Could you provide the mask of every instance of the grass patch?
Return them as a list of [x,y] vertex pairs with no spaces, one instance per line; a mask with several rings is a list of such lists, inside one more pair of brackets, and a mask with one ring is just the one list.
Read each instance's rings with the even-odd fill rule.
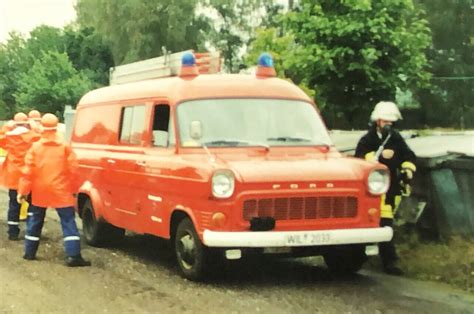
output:
[[405,272],[407,277],[419,279],[443,282],[470,292],[474,292],[474,239],[465,238],[460,236],[454,236],[448,239],[436,240],[425,240],[414,230],[409,228],[409,226],[396,227],[395,234],[395,240],[398,253],[400,257],[400,265]]

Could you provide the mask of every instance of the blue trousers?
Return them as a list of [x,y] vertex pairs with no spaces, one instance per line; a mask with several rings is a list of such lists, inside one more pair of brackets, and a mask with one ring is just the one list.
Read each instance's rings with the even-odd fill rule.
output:
[[19,223],[20,204],[16,201],[17,195],[17,190],[10,189],[9,192],[9,206],[7,214],[8,234],[12,236],[18,236],[19,232],[20,232]]
[[[65,252],[67,256],[75,256],[80,255],[80,237],[75,220],[75,212],[73,206],[70,207],[58,208],[56,210],[59,216],[63,234],[64,246]],[[27,221],[27,226],[25,238],[25,255],[32,257],[35,257],[38,249],[46,212],[46,208],[30,205]]]

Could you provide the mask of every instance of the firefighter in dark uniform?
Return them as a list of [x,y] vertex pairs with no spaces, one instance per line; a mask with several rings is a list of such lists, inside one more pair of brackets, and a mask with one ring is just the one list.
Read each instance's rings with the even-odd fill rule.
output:
[[[400,133],[393,128],[393,123],[403,118],[397,106],[392,102],[379,102],[375,107],[371,115],[371,121],[368,132],[360,139],[356,148],[355,156],[369,161],[380,162],[388,167],[391,175],[390,187],[386,194],[382,197],[380,226],[393,226],[394,212],[400,202],[401,196],[403,189],[402,182],[407,183],[411,180],[416,169],[415,163],[416,157],[414,153],[408,146]],[[402,270],[396,265],[399,259],[397,255],[393,239],[389,242],[383,242],[379,245],[381,258],[384,270],[386,273],[394,275],[403,275]]]

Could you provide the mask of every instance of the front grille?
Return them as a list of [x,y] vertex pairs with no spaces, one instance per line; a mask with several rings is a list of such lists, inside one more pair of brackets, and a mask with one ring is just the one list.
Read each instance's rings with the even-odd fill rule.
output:
[[323,196],[318,197],[303,197],[281,198],[275,198],[253,199],[245,200],[243,204],[243,220],[249,220],[254,217],[272,217],[276,220],[316,219],[333,218],[348,218],[357,216],[357,212],[358,206],[356,197],[345,197],[339,196],[335,197]]

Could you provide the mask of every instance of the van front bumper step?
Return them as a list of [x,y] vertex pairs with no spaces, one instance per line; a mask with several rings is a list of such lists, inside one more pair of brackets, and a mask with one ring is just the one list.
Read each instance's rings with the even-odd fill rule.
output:
[[273,247],[292,247],[313,246],[336,245],[386,242],[391,240],[393,236],[393,229],[390,227],[381,227],[377,228],[342,229],[328,230],[292,231],[274,231],[242,232],[224,232],[204,230],[203,237],[203,244],[209,247],[250,247],[254,248]]

